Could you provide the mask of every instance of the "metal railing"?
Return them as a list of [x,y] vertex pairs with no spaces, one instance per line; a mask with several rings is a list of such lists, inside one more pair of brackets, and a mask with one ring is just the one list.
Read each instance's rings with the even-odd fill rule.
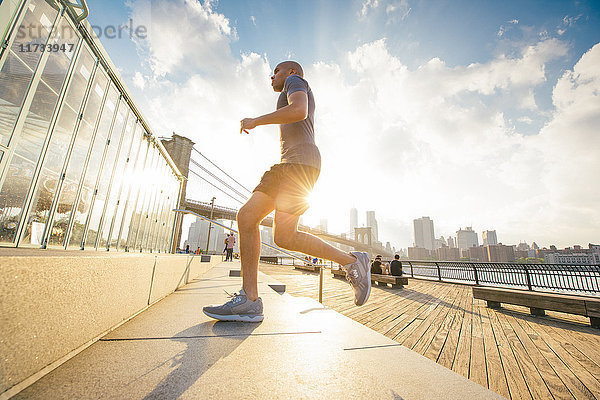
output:
[[600,295],[600,265],[545,264],[494,263],[490,262],[463,262],[402,260],[403,273],[412,277],[429,279],[446,282],[462,283],[486,286],[494,286],[525,289],[532,291],[543,291],[570,292]]

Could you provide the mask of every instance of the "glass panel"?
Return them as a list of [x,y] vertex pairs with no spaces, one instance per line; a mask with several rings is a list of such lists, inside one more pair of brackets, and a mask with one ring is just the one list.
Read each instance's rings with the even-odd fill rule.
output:
[[[128,160],[129,154],[132,144],[132,139],[135,128],[136,116],[128,107],[123,100],[123,109],[128,109],[128,119],[117,162],[115,166],[115,171],[110,188],[109,200],[101,223],[103,227],[99,246],[105,247],[112,235],[115,218],[119,205],[118,201],[121,195],[123,179],[128,165]],[[118,234],[118,229],[116,233]]]
[[155,186],[155,182],[153,178],[154,170],[157,160],[158,153],[155,147],[151,147],[151,151],[146,164],[138,179],[140,183],[140,190],[136,204],[129,235],[128,245],[131,251],[139,249],[141,252],[141,243],[146,220],[147,222],[147,214]]
[[154,230],[156,225],[158,212],[164,191],[164,160],[160,152],[159,153],[156,171],[156,176],[154,180],[156,183],[154,187],[153,194],[154,197],[150,204],[150,208],[148,212],[148,219],[146,223],[144,235],[142,239],[142,247],[147,250],[152,250]]
[[69,241],[69,245],[78,247],[82,245],[83,234],[86,221],[97,183],[100,169],[102,165],[102,160],[107,148],[109,135],[118,99],[119,93],[112,83],[111,83],[102,111],[97,130],[94,137],[89,159],[82,184],[81,191],[77,207],[75,207],[74,219]]
[[34,229],[38,234],[45,229],[50,211],[52,202],[59,184],[61,174],[74,131],[87,84],[90,78],[90,73],[95,61],[85,45],[81,50],[71,77],[67,91],[62,103],[60,114],[52,132],[50,140],[39,177],[37,187],[30,207],[31,211],[23,237],[23,243],[36,243],[37,241],[32,234]]
[[5,38],[12,21],[16,15],[19,6],[21,2],[20,0],[4,0],[0,2],[0,42],[4,42]]
[[164,159],[157,148],[158,158],[156,165],[156,176],[153,182],[152,198],[149,204],[147,215],[148,217],[143,231],[144,235],[141,244],[142,248],[148,250],[152,249],[151,235],[152,235],[157,216],[156,215],[157,211],[156,210],[159,205],[159,202],[163,192],[164,186],[162,186],[163,176],[162,167]]
[[85,163],[92,140],[93,131],[99,112],[101,103],[108,80],[104,72],[98,69],[91,86],[84,112],[83,118],[80,123],[71,152],[60,193],[51,233],[48,242],[51,245],[63,245],[70,218],[80,182]]
[[[106,201],[110,183],[115,170],[117,154],[121,146],[121,139],[128,109],[125,102],[122,99],[119,103],[119,107],[110,136],[107,150],[97,188],[97,192],[93,206],[86,239],[85,247],[95,247],[98,235],[100,223],[105,212],[109,212],[112,219],[112,214],[109,210],[105,209]],[[115,177],[115,181],[119,180]]]
[[[26,197],[33,179],[35,170],[43,147],[57,102],[60,91],[74,53],[58,51],[50,52],[39,82],[28,110],[22,112],[27,112],[21,133],[15,136],[14,151],[3,186],[0,204],[0,221],[8,223],[0,225],[0,242],[13,242],[16,229],[15,223],[19,222]],[[55,43],[59,44],[70,43],[74,40],[76,41],[74,31],[70,39],[65,40],[61,37],[57,37]],[[39,227],[37,225],[35,238],[32,237],[31,243],[41,245]],[[63,26],[68,23],[63,20]]]
[[26,94],[38,61],[43,53],[39,51],[32,51],[36,46],[45,45],[50,33],[52,24],[57,15],[57,10],[45,1],[32,0],[27,7],[24,17],[19,27],[14,41],[7,53],[7,57],[0,71],[0,144],[7,146],[10,140],[18,114]]
[[138,124],[140,136],[139,150],[136,154],[132,151],[131,155],[137,154],[137,159],[135,163],[135,168],[126,173],[123,185],[127,189],[123,191],[120,201],[123,201],[122,215],[118,215],[119,225],[115,224],[115,228],[119,226],[119,233],[116,239],[119,239],[115,244],[120,248],[127,249],[127,241],[133,210],[135,207],[139,189],[139,176],[143,168],[150,149],[150,143],[143,138],[141,128]]
[[164,159],[161,156],[160,163],[160,176],[158,180],[158,194],[151,217],[147,243],[145,247],[153,251],[159,251],[156,245],[157,230],[159,229],[167,189],[165,173],[166,172]]

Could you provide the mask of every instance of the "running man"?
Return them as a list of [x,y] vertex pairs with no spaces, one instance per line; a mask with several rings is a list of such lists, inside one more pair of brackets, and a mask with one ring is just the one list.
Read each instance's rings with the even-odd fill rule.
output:
[[368,254],[363,252],[346,253],[328,244],[317,237],[297,230],[300,216],[309,208],[307,197],[313,188],[320,173],[321,157],[314,139],[314,116],[315,104],[312,90],[304,78],[302,67],[296,61],[284,61],[276,66],[271,77],[271,84],[275,92],[280,92],[276,111],[254,118],[245,118],[241,120],[240,133],[246,133],[260,125],[280,124],[281,162],[271,167],[262,177],[251,197],[238,212],[237,217],[243,286],[239,293],[234,294],[231,300],[222,305],[207,306],[203,308],[205,314],[215,319],[229,321],[259,322],[263,320],[263,304],[258,292],[258,263],[261,249],[259,224],[271,211],[275,210],[273,230],[275,243],[283,248],[338,262],[346,271],[346,276],[354,291],[354,303],[359,306],[364,304],[369,297],[371,284]]

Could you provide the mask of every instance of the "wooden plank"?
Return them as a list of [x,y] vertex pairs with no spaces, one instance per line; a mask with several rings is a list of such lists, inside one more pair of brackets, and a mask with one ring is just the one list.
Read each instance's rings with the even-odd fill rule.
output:
[[482,330],[484,339],[485,357],[486,366],[488,377],[488,388],[493,391],[505,397],[509,398],[510,396],[508,385],[495,336],[493,331],[489,314],[495,311],[487,309],[482,301],[478,300],[474,300],[476,307],[480,310],[480,314],[482,326]]
[[455,358],[452,365],[452,370],[467,378],[469,377],[469,370],[471,353],[472,337],[472,329],[473,305],[472,296],[469,296],[465,302],[465,311],[459,334]]
[[[402,344],[421,354],[423,354],[435,334],[439,329],[441,322],[447,313],[447,307],[441,303],[448,303],[440,301],[433,311],[423,320],[417,329],[407,338],[402,343]],[[451,291],[451,298],[454,299],[458,296],[459,292],[456,288]]]
[[[470,291],[467,290],[463,292],[461,300],[458,306],[458,309],[454,319],[451,325],[445,342],[436,361],[439,364],[451,370],[457,351],[459,338],[463,321],[465,317],[466,308],[471,295]],[[464,377],[468,378],[468,374]]]
[[492,309],[486,308],[498,347],[499,352],[506,378],[511,399],[531,399],[532,397],[529,391],[518,363],[499,321],[497,317],[497,313]]
[[472,342],[469,378],[479,384],[485,387],[488,387],[487,372],[487,368],[485,360],[485,348],[484,343],[482,321],[479,312],[479,307],[475,307],[473,310],[472,333]]
[[552,396],[545,382],[536,367],[535,361],[531,359],[530,355],[526,350],[522,343],[519,339],[515,331],[507,320],[507,316],[501,312],[496,313],[496,314],[503,330],[506,336],[520,368],[522,372],[530,393],[534,399],[544,399],[551,398]]
[[448,309],[447,313],[441,324],[440,328],[434,336],[431,342],[424,353],[424,356],[432,360],[437,362],[443,347],[450,333],[450,329],[459,312],[459,307],[464,295],[464,288],[459,286],[459,292],[453,303]]
[[554,350],[547,341],[547,337],[543,325],[539,324],[531,317],[524,317],[517,320],[521,326],[528,334],[530,338],[569,390],[572,395],[577,399],[595,399],[594,395],[590,391],[575,374]]
[[535,344],[526,330],[520,324],[517,317],[510,315],[505,315],[504,317],[519,339],[532,363],[535,367],[546,384],[548,388],[555,398],[566,399],[572,399],[573,397],[569,390],[557,374],[548,361],[545,356]]

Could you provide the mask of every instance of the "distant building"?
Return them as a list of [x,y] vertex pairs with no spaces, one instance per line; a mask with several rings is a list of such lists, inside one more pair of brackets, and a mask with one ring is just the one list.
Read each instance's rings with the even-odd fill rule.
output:
[[486,262],[490,261],[488,257],[488,253],[486,248],[482,246],[474,246],[467,249],[468,253],[468,257],[469,257],[471,261]]
[[[206,221],[200,218],[196,218],[196,221],[191,224],[189,229],[187,242],[190,246],[190,250],[194,251],[199,248],[205,252],[208,238],[209,222]],[[224,248],[224,241],[226,236],[224,228],[211,223],[211,230],[209,248],[209,252],[221,253]],[[236,244],[234,248],[234,252],[238,252],[238,245],[236,240]]]
[[351,208],[350,211],[350,232],[354,232],[354,229],[358,227],[358,212],[356,208]]
[[473,231],[472,227],[465,227],[465,229],[459,229],[456,234],[457,247],[461,249],[468,249],[475,246],[479,246],[477,232]]
[[411,260],[423,260],[431,258],[431,251],[427,249],[419,247],[409,247],[408,250],[408,258]]
[[443,247],[436,249],[435,252],[438,260],[443,261],[458,261],[460,258],[459,250],[458,248],[443,246]]
[[526,252],[530,250],[530,246],[526,243],[524,242],[520,242],[518,246],[517,244],[516,250],[521,251],[526,251]]
[[366,214],[367,227],[371,227],[373,242],[377,242],[378,240],[378,225],[377,221],[375,217],[375,211],[367,211]]
[[455,243],[455,241],[453,237],[449,236],[447,239],[447,246],[450,248],[455,248],[457,247]]
[[507,246],[500,244],[495,245],[489,245],[484,247],[487,254],[487,260],[491,262],[515,262],[515,252],[513,246]]
[[595,264],[594,255],[590,254],[582,253],[574,253],[566,254],[554,253],[544,254],[544,259],[545,263],[550,264],[565,264],[582,265],[586,265]]
[[492,245],[497,245],[498,243],[496,232],[495,230],[491,231],[487,230],[482,232],[482,236],[483,246]]
[[420,248],[424,248],[430,250],[430,251],[435,249],[435,243],[434,228],[433,221],[428,217],[424,217],[417,219],[413,220],[414,232],[414,243],[415,247]]

